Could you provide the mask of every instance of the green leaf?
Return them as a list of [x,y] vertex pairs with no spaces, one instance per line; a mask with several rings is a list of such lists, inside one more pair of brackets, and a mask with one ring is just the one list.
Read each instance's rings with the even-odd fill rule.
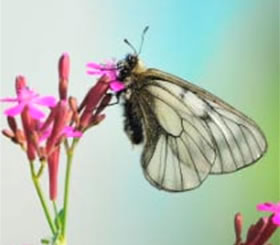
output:
[[61,209],[55,218],[54,223],[55,221],[56,228],[57,226],[58,231],[60,231],[63,225],[64,219],[64,211],[65,210]]
[[44,244],[50,244],[50,240],[46,238],[42,238],[44,239],[41,239],[41,243]]
[[56,235],[53,239],[52,245],[66,245],[66,243],[64,239],[61,235]]

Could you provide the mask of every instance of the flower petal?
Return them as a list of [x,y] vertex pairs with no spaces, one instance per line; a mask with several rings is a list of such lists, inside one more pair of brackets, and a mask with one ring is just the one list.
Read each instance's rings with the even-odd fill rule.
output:
[[54,107],[56,105],[56,101],[55,97],[51,96],[43,96],[36,98],[37,99],[33,102],[40,105],[51,107]]
[[42,111],[37,108],[36,107],[36,106],[30,104],[29,106],[29,110],[30,114],[33,119],[41,119],[45,117],[45,115]]
[[94,62],[90,62],[85,65],[89,68],[97,69],[98,70],[103,68],[104,67],[99,64]]
[[265,202],[267,203],[258,204],[257,206],[257,210],[261,211],[276,212],[280,212],[278,205],[271,202]]
[[124,84],[124,83],[117,81],[114,81],[110,82],[110,89],[115,92],[118,92],[124,90],[126,88]]
[[280,226],[280,213],[278,213],[274,215],[272,219],[273,223],[277,225],[278,226]]
[[21,103],[13,107],[11,107],[5,110],[4,113],[5,115],[12,116],[12,117],[17,115],[21,113],[22,112],[25,105],[24,103]]
[[0,99],[0,102],[18,102],[19,101],[18,98],[15,98],[8,97]]
[[88,70],[87,73],[89,75],[102,75],[103,73],[104,72],[98,71],[92,71]]
[[32,90],[27,87],[23,87],[25,88],[20,89],[18,95],[18,99],[20,102],[24,102],[29,103],[35,99],[37,99],[39,96],[39,94]]
[[90,68],[87,70],[87,74],[92,75],[107,75],[112,80],[116,80],[117,76],[117,67],[115,63],[115,61],[111,60],[107,61],[106,62],[104,65],[92,62],[87,63],[87,67]]
[[78,138],[82,136],[82,132],[76,130],[75,131],[73,127],[69,126],[65,126],[63,130],[63,133],[67,136],[65,137],[69,137]]

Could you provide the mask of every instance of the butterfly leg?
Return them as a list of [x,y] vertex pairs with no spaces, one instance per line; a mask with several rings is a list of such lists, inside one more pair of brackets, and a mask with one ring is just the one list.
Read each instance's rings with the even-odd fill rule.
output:
[[118,104],[119,104],[120,100],[120,95],[122,94],[118,93],[107,93],[107,95],[111,95],[112,97],[115,96],[116,100],[117,101],[111,102],[107,105],[109,106],[112,106]]

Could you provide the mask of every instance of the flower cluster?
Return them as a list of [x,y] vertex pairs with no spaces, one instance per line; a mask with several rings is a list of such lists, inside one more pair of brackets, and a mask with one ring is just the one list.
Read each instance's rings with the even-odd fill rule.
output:
[[[70,65],[69,55],[66,53],[61,56],[58,64],[59,82],[59,100],[52,96],[42,96],[28,87],[24,76],[18,76],[16,79],[16,98],[9,97],[0,99],[0,102],[13,103],[14,105],[4,111],[8,121],[9,129],[2,130],[2,133],[24,149],[30,162],[39,160],[43,166],[47,161],[49,172],[50,199],[54,201],[57,197],[57,180],[61,143],[70,138],[80,138],[85,130],[101,122],[106,117],[102,113],[111,100],[112,95],[107,93],[108,89],[117,92],[125,88],[122,82],[117,81],[116,69],[114,63],[110,62],[103,66],[95,63],[89,63],[88,66],[92,69],[91,74],[102,76],[97,83],[90,88],[85,97],[79,106],[76,99],[68,95],[68,88]],[[22,128],[19,127],[16,117],[20,116]]]
[[280,225],[280,202],[276,204],[270,203],[264,203],[257,205],[257,209],[260,211],[268,211],[273,213],[270,217],[263,217],[258,220],[256,224],[250,226],[248,230],[247,235],[245,242],[242,242],[242,238],[241,236],[243,223],[243,219],[241,214],[239,213],[235,215],[235,220],[234,220],[236,240],[234,245],[263,245],[265,244]]
[[[87,65],[89,69],[88,74],[93,75],[98,75],[99,79],[89,90],[80,104],[78,104],[77,99],[72,96],[68,96],[68,89],[70,66],[69,54],[65,53],[61,57],[58,65],[59,81],[58,89],[59,99],[52,96],[43,96],[28,87],[24,76],[18,76],[15,83],[16,91],[16,97],[13,98],[9,97],[0,99],[1,103],[10,103],[14,104],[3,112],[7,117],[9,129],[2,130],[3,135],[7,137],[13,142],[19,145],[25,151],[30,164],[31,176],[52,234],[51,239],[42,239],[42,243],[49,243],[58,245],[66,245],[66,231],[70,175],[73,154],[75,147],[80,139],[89,128],[100,123],[105,117],[104,110],[109,104],[113,94],[107,92],[110,90],[117,93],[126,88],[125,85],[117,79],[117,66],[111,61],[103,65],[95,63],[90,63]],[[56,201],[58,196],[57,185],[58,187],[58,173],[62,148],[63,144],[66,155],[66,169],[64,187],[64,196],[62,208],[58,210]],[[44,196],[44,192],[40,183],[40,179],[44,172],[45,166],[48,166],[49,184],[49,198],[53,205],[54,210],[53,214],[49,211],[48,202]],[[35,164],[39,162],[38,166]]]

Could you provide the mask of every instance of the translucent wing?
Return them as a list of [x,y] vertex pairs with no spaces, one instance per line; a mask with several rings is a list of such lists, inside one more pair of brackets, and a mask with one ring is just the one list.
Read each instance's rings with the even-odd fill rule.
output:
[[250,165],[259,159],[264,153],[267,147],[266,140],[261,130],[252,120],[218,98],[206,91],[198,87],[172,75],[153,69],[149,69],[145,74],[144,84],[138,97],[139,103],[138,103],[144,117],[145,131],[147,138],[142,156],[142,165],[145,175],[149,182],[160,189],[171,191],[185,191],[198,187],[205,179],[210,174],[229,173]]

